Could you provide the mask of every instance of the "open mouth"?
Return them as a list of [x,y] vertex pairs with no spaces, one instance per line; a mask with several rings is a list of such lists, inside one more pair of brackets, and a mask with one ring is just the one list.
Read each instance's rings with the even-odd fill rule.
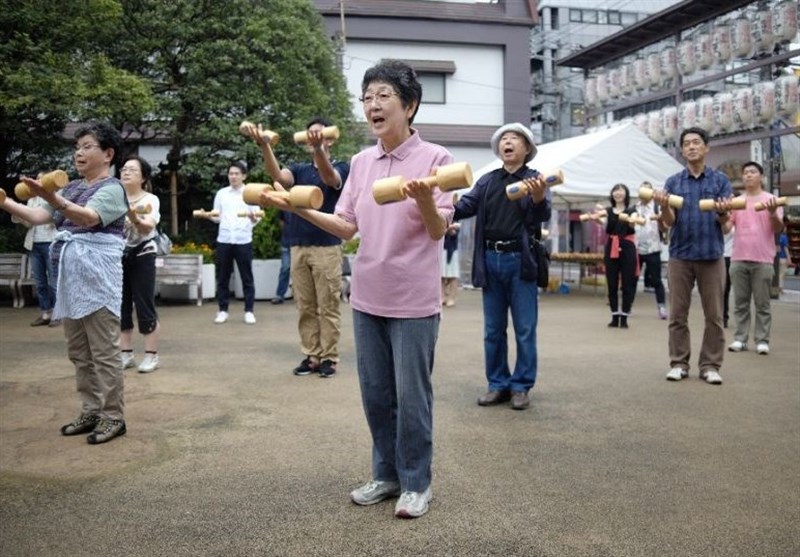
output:
[[371,121],[373,125],[378,125],[386,121],[385,120],[382,116],[375,116],[371,118]]
[[505,156],[511,155],[515,152],[514,151],[513,147],[504,147],[502,151],[503,155],[507,155]]

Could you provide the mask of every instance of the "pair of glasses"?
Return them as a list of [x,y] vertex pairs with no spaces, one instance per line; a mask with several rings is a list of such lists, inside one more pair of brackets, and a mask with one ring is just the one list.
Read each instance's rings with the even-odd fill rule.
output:
[[98,144],[85,144],[83,145],[74,145],[73,149],[75,153],[81,152],[85,152],[93,148],[98,147],[99,149],[100,145]]
[[123,167],[120,169],[120,173],[125,173],[127,172],[134,173],[138,172],[138,169],[134,167]]
[[395,92],[380,92],[376,94],[370,93],[358,98],[365,105],[372,104],[375,100],[381,105],[385,104],[394,96],[399,95]]

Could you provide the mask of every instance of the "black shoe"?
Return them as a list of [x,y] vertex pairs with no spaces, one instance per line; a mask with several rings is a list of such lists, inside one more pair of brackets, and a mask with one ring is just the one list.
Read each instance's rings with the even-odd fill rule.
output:
[[619,321],[619,327],[622,328],[627,329],[628,327],[627,315],[621,315]]
[[620,325],[620,317],[617,313],[612,315],[612,320],[608,325],[608,327],[614,328],[618,328]]
[[271,299],[271,304],[275,305],[279,305],[284,303],[284,299],[279,297],[276,297]]
[[319,376],[322,378],[328,378],[333,377],[336,373],[336,368],[337,364],[331,360],[326,359],[321,362],[319,369]]
[[116,437],[124,435],[126,432],[126,426],[124,420],[120,420],[100,419],[95,427],[93,432],[87,436],[87,442],[90,444],[99,444],[107,442]]
[[303,376],[308,375],[315,371],[319,368],[319,364],[312,361],[310,357],[306,357],[293,371],[294,375],[299,376]]
[[60,432],[66,436],[76,435],[93,430],[99,421],[99,417],[92,414],[83,414],[73,421],[61,427]]
[[40,315],[35,320],[30,323],[30,326],[34,327],[41,326],[47,326],[51,322],[51,318],[46,318]]

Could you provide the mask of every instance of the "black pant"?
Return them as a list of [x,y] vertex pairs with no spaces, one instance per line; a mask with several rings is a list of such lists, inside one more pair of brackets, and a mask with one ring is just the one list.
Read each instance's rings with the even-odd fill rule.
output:
[[654,288],[657,303],[659,306],[665,304],[665,291],[661,275],[661,252],[655,252],[648,254],[639,254],[640,261],[640,265],[644,270],[644,284]]
[[609,303],[611,312],[616,313],[620,311],[618,297],[620,274],[622,279],[622,304],[621,313],[630,314],[636,291],[636,267],[638,254],[635,246],[632,242],[620,239],[620,257],[613,260],[610,256],[611,241],[607,242],[605,246],[605,261]]
[[234,244],[218,243],[215,250],[217,270],[217,289],[218,303],[220,311],[228,311],[230,294],[229,286],[231,275],[233,271],[233,264],[235,260],[242,282],[245,305],[245,312],[252,312],[254,307],[255,290],[252,269],[253,252],[252,243],[244,244]]
[[729,299],[731,288],[731,281],[729,272],[731,263],[731,257],[729,256],[724,257],[725,265],[725,285],[723,299],[723,319],[724,323],[727,323],[729,319]]
[[133,329],[133,309],[135,308],[139,332],[143,335],[151,334],[156,326],[158,317],[155,306],[155,282],[156,272],[155,268],[156,254],[155,249],[151,242],[145,242],[150,245],[143,249],[137,247],[124,254],[122,259],[123,273],[123,282],[120,326],[122,331],[128,331]]

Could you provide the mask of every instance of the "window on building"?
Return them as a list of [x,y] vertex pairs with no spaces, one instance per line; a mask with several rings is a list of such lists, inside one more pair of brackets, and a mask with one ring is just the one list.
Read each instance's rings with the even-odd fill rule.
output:
[[585,113],[585,108],[583,104],[577,103],[571,103],[571,125],[574,127],[580,127],[584,125]]
[[597,23],[602,24],[607,24],[608,22],[607,16],[607,12],[602,10],[598,12],[598,18]]
[[597,23],[598,16],[596,10],[582,10],[582,21],[585,23]]
[[624,26],[628,26],[636,23],[638,18],[637,19],[637,14],[633,13],[623,12],[621,15],[621,24]]
[[559,12],[558,8],[551,8],[551,27],[554,31],[555,30],[559,29]]
[[417,73],[417,76],[424,92],[422,99],[422,103],[427,104],[444,104],[446,101],[445,73],[427,73]]
[[578,23],[582,21],[581,12],[581,10],[577,9],[570,9],[569,12],[569,16],[570,22],[578,22]]
[[608,11],[607,16],[608,20],[608,24],[615,25],[620,25],[621,21],[621,17],[620,12],[611,10],[612,11]]

